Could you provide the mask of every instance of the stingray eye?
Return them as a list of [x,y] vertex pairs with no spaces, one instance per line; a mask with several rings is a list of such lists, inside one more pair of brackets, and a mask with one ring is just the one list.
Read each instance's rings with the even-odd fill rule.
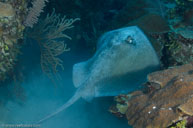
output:
[[125,39],[125,41],[127,44],[131,44],[135,45],[136,44],[134,39],[130,36],[126,36],[128,37]]

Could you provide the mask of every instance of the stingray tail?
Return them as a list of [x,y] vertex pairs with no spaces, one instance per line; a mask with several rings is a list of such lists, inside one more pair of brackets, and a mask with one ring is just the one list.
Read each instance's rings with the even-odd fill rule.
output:
[[59,108],[54,112],[42,119],[37,122],[37,124],[43,123],[45,121],[51,118],[59,113],[63,111],[69,107],[81,97],[80,93],[78,92],[80,91],[77,91],[72,98],[67,101],[64,105]]

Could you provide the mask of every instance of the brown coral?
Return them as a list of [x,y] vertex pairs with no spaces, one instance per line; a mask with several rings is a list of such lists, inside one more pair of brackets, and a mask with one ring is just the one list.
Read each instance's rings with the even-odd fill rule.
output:
[[193,63],[190,64],[187,64],[182,66],[176,67],[162,71],[160,71],[150,74],[148,77],[149,82],[154,86],[154,84],[160,84],[161,88],[161,89],[153,91],[153,92],[145,94],[143,91],[137,91],[130,94],[133,97],[126,99],[124,104],[126,103],[128,107],[127,108],[126,116],[130,125],[132,125],[136,128],[165,128],[171,125],[171,124],[187,117],[191,117],[193,113]]

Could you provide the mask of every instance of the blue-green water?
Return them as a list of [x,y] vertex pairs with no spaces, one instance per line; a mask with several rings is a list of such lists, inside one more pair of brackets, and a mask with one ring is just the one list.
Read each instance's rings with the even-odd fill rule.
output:
[[[0,86],[0,128],[11,127],[18,127],[15,125],[28,125],[25,127],[31,127],[31,125],[38,127],[35,123],[46,116],[53,112],[71,98],[76,90],[72,82],[72,68],[73,64],[81,62],[91,58],[96,51],[96,43],[100,36],[106,32],[116,29],[136,25],[144,31],[157,52],[164,69],[170,66],[178,65],[184,63],[184,56],[192,55],[192,51],[181,52],[181,49],[177,50],[179,53],[183,53],[178,59],[176,52],[175,43],[179,44],[178,37],[185,38],[184,33],[180,33],[176,30],[186,28],[192,28],[188,32],[192,32],[193,20],[192,10],[193,2],[190,0],[56,0],[49,0],[43,10],[39,19],[44,19],[47,14],[52,12],[54,7],[57,15],[61,14],[61,18],[65,15],[69,18],[78,18],[82,19],[73,24],[75,27],[63,32],[73,38],[70,40],[64,39],[65,42],[71,50],[59,56],[63,61],[64,70],[59,72],[62,79],[55,84],[43,73],[40,64],[40,58],[41,50],[36,41],[28,38],[23,45],[16,67],[16,82],[10,81],[13,76],[14,72],[5,84]],[[42,128],[130,128],[126,119],[124,118],[118,118],[109,112],[109,108],[114,102],[112,97],[103,97],[99,98],[96,98],[90,102],[81,99],[64,111],[39,125]],[[185,46],[185,44],[189,42],[185,40],[180,42],[181,46]],[[16,84],[18,80],[19,82],[20,89],[15,91],[14,87],[19,88]],[[19,80],[21,72],[23,80]],[[192,61],[189,56],[186,61]],[[26,33],[24,33],[24,37],[26,38]],[[33,4],[29,3],[29,7]],[[6,0],[0,0],[0,2],[4,1]],[[192,45],[190,41],[190,46]]]

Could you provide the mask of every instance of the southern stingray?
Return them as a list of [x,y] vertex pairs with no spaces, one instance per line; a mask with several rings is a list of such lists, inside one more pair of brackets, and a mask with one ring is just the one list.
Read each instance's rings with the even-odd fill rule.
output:
[[39,121],[38,124],[50,118],[64,110],[76,102],[80,98],[82,98],[89,101],[96,97],[107,96],[113,96],[131,91],[146,81],[147,74],[154,71],[158,69],[160,64],[157,55],[150,42],[141,30],[136,26],[132,26],[130,27],[122,28],[105,33],[98,41],[97,50],[94,56],[90,59],[84,62],[78,63],[73,66],[73,81],[74,85],[77,89],[74,95],[62,106],[54,112]]

